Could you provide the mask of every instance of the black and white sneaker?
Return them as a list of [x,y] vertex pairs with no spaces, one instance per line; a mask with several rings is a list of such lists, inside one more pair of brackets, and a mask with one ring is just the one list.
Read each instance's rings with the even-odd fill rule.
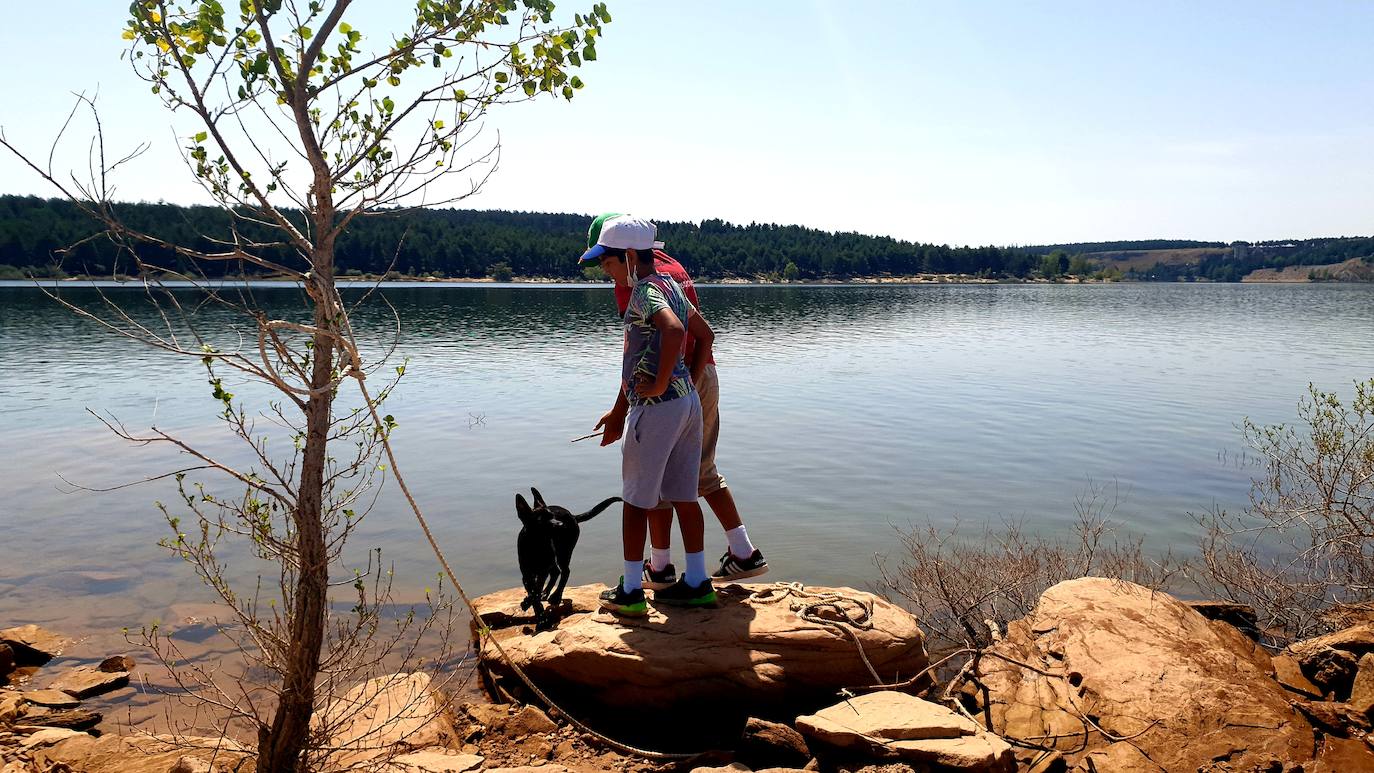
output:
[[643,577],[642,584],[644,588],[656,591],[670,587],[677,582],[677,575],[673,563],[668,563],[662,571],[653,571],[650,560],[646,559],[643,565]]
[[741,559],[733,555],[731,551],[727,550],[721,559],[720,567],[711,576],[712,580],[723,581],[735,581],[762,575],[768,571],[768,565],[759,550],[755,549],[749,558]]

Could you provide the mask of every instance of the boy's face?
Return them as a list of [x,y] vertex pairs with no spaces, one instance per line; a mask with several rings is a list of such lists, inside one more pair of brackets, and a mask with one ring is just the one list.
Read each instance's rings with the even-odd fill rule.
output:
[[615,283],[620,286],[629,286],[628,275],[627,261],[611,256],[603,256],[600,261],[600,265],[603,271],[614,279]]

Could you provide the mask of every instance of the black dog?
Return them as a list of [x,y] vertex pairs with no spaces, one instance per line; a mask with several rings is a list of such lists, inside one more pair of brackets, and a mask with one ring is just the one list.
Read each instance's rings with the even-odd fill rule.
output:
[[542,628],[546,624],[544,602],[552,609],[558,608],[569,577],[569,562],[580,534],[580,524],[591,519],[614,503],[622,500],[618,497],[607,498],[585,513],[576,516],[564,507],[546,505],[539,490],[532,488],[533,508],[520,494],[516,495],[516,510],[522,526],[517,538],[517,551],[522,580],[527,595],[521,603],[522,610],[533,608],[536,626]]

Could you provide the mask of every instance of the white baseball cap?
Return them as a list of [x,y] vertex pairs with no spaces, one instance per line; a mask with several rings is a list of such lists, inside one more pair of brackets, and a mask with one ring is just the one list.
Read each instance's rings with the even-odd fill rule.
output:
[[645,250],[664,248],[664,243],[656,240],[656,225],[646,220],[630,215],[621,215],[604,220],[595,246],[589,249],[579,258],[579,262],[598,260],[605,252],[607,248]]

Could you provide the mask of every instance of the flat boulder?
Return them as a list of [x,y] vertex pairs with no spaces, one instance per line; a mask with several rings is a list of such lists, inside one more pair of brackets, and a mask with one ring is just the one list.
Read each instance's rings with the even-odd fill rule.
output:
[[900,692],[884,691],[857,696],[796,720],[797,729],[808,739],[809,746],[819,752],[826,748],[840,754],[862,758],[891,759],[937,765],[942,770],[984,773],[1009,773],[1017,768],[1013,750],[1006,742],[987,732],[976,723],[943,706]]
[[129,679],[129,673],[123,671],[109,672],[90,667],[79,667],[71,670],[57,679],[50,685],[49,690],[64,692],[74,697],[83,699],[89,697],[106,693],[127,686]]
[[21,666],[41,665],[62,653],[63,649],[69,644],[68,640],[37,625],[31,624],[0,630],[0,642],[12,649],[16,663]]
[[[648,616],[622,619],[598,608],[598,595],[606,586],[590,585],[566,588],[561,618],[553,630],[536,631],[529,614],[520,609],[523,588],[504,591],[477,598],[475,626],[489,626],[497,642],[539,687],[583,716],[653,706],[655,711],[616,715],[622,729],[626,718],[642,717],[645,725],[661,723],[664,714],[732,719],[737,734],[747,716],[789,718],[832,702],[839,689],[874,684],[865,657],[883,682],[909,677],[928,665],[923,635],[911,613],[872,594],[846,588],[804,588],[780,584],[730,584],[717,587],[719,602],[716,608],[688,609],[651,604]],[[484,677],[519,695],[523,689],[493,645],[475,632]],[[819,603],[828,598],[837,601],[838,607]]]
[[1289,703],[1292,696],[1274,679],[1271,659],[1256,643],[1228,625],[1217,625],[1170,595],[1127,582],[1101,578],[1084,578],[1057,584],[1044,593],[1030,616],[1009,625],[1005,638],[980,660],[978,679],[988,689],[992,727],[1000,736],[1057,746],[1073,765],[1097,753],[1093,760],[1130,756],[1131,750],[1111,744],[1125,740],[1146,759],[1126,769],[1213,770],[1222,762],[1231,770],[1251,770],[1311,761],[1315,745],[1312,725]]

